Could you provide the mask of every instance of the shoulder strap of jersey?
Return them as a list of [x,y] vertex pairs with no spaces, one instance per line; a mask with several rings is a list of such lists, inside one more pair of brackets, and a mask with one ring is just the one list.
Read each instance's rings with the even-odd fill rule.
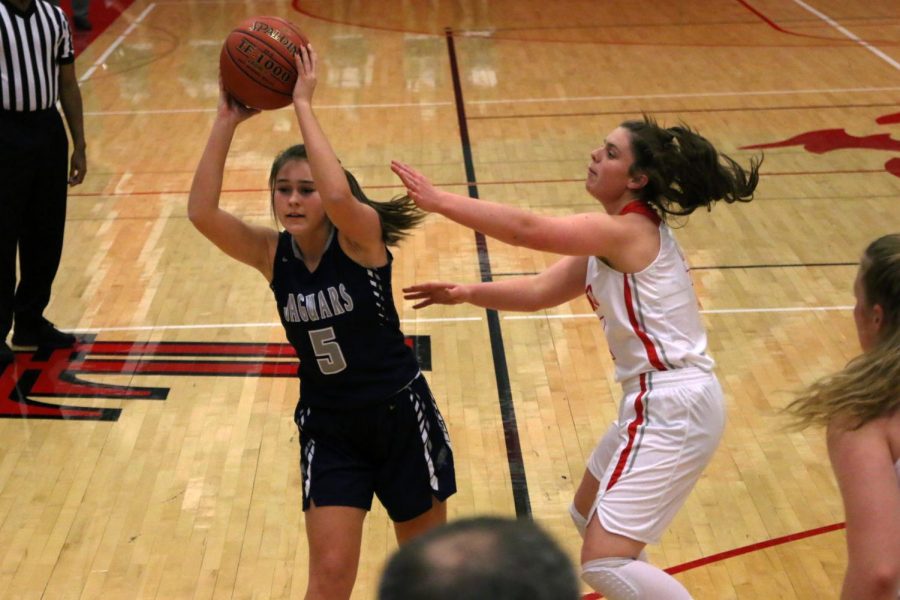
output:
[[629,203],[621,210],[620,215],[631,213],[639,214],[648,218],[656,225],[660,224],[662,220],[658,214],[647,202],[636,200]]

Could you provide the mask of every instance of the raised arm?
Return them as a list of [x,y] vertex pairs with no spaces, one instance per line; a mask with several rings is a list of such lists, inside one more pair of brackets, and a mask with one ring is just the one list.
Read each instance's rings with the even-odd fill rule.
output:
[[216,117],[205,148],[195,173],[189,195],[188,215],[193,225],[206,237],[228,255],[259,270],[271,282],[275,249],[277,244],[277,233],[272,229],[250,225],[219,207],[219,203],[226,159],[237,125],[258,112],[242,106],[221,89]]
[[434,282],[414,285],[403,289],[405,299],[418,302],[412,307],[418,309],[434,304],[451,304],[468,303],[476,306],[501,310],[531,312],[556,306],[584,294],[587,257],[565,257],[537,275],[494,282],[471,284],[461,284]]
[[355,258],[364,264],[375,265],[383,264],[386,259],[386,250],[383,242],[380,218],[372,207],[362,203],[353,196],[346,175],[312,109],[312,98],[317,80],[317,54],[311,46],[301,48],[295,59],[298,71],[298,77],[293,97],[294,105],[314,182],[322,200],[324,210],[345,240],[353,246]]
[[829,427],[828,436],[829,455],[843,498],[847,527],[848,565],[841,596],[843,600],[864,598],[868,600],[895,600],[900,572],[900,491],[882,420],[875,420],[856,430],[835,426]]
[[436,212],[454,221],[498,240],[512,245],[572,256],[586,256],[591,255],[611,257],[627,253],[629,246],[640,239],[640,232],[646,230],[646,220],[633,214],[626,217],[615,217],[599,212],[557,217],[539,215],[519,208],[451,193],[435,188],[425,176],[410,166],[393,160],[390,168],[400,177],[410,196],[421,209],[431,212]]

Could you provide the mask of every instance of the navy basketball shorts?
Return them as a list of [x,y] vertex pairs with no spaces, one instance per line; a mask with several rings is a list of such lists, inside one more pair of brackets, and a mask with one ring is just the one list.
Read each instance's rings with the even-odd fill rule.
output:
[[312,407],[299,407],[294,417],[300,431],[303,510],[309,510],[311,502],[316,506],[344,506],[370,510],[373,496],[377,496],[393,521],[402,522],[422,515],[432,507],[433,497],[443,502],[456,491],[454,461],[447,429],[424,377],[420,373],[409,385],[393,396],[371,407],[341,411]]

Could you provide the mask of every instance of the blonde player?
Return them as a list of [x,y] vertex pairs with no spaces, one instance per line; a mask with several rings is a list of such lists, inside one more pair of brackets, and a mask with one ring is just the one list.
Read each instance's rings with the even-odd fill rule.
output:
[[560,304],[585,294],[601,321],[624,393],[618,417],[593,451],[569,512],[584,537],[581,559],[583,580],[610,600],[691,598],[686,589],[670,575],[640,559],[645,544],[657,541],[685,500],[718,445],[724,426],[723,393],[715,376],[687,264],[665,220],[668,215],[685,215],[719,201],[749,201],[757,184],[759,162],[752,161],[749,172],[719,152],[705,139],[687,127],[662,128],[646,117],[641,121],[629,121],[614,129],[591,155],[585,186],[604,211],[561,217],[541,216],[501,204],[479,201],[438,190],[419,172],[397,161],[391,166],[420,208],[434,212],[506,243],[567,256],[545,271],[529,277],[480,284],[426,283],[404,289],[406,298],[419,301],[414,307],[465,302],[501,310],[534,311]]
[[848,563],[841,596],[843,600],[862,598],[874,600],[900,598],[900,258],[900,233],[881,237],[870,244],[863,255],[853,288],[856,299],[854,318],[862,353],[838,373],[814,384],[787,408],[802,426],[813,424],[826,425],[829,455],[843,498],[846,516]]

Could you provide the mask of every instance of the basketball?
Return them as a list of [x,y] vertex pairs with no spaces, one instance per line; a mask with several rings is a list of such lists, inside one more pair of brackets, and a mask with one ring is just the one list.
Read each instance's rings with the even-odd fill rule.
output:
[[301,46],[306,46],[309,42],[296,25],[278,17],[258,16],[247,19],[229,33],[223,45],[220,55],[220,75],[224,89],[237,100],[248,107],[263,110],[280,108],[290,104],[297,76],[294,58]]

